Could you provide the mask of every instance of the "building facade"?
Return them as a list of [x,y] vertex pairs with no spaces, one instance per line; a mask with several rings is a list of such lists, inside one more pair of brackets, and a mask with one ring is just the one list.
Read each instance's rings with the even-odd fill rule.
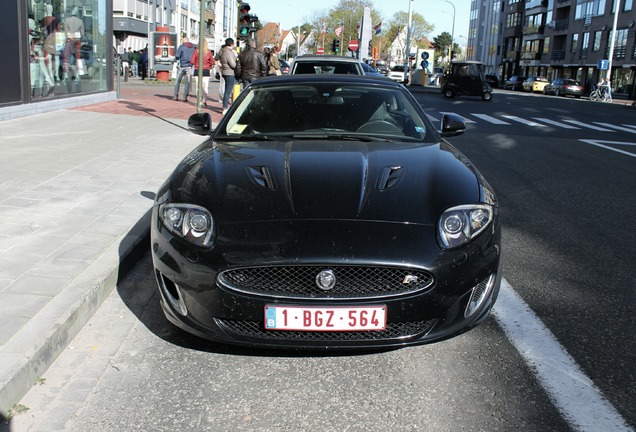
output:
[[[482,61],[491,67],[499,66],[500,78],[505,79],[513,75],[531,76],[538,75],[551,79],[562,77],[575,79],[585,86],[588,91],[603,77],[607,75],[606,64],[611,63],[611,83],[613,91],[633,98],[636,73],[636,13],[633,8],[633,0],[497,0],[473,0],[471,8],[470,34],[468,51],[471,59]],[[496,50],[491,38],[489,53],[500,51],[501,57],[489,58],[486,52],[477,48],[487,45],[490,35],[480,24],[487,21],[484,11],[500,10],[501,16],[498,42]]]
[[0,71],[0,78],[3,84],[0,88],[0,120],[7,119],[115,98],[112,88],[112,27],[110,19],[112,8],[111,0],[7,0],[3,5],[3,13],[0,17],[0,32],[4,43],[6,61]]

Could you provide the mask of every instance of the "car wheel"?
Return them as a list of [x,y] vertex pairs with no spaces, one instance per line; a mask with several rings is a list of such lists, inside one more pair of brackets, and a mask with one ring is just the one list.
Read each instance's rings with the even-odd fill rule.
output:
[[455,96],[455,92],[454,90],[450,88],[446,88],[443,93],[446,98],[454,98]]
[[492,93],[490,92],[485,92],[482,94],[482,98],[484,101],[488,101],[488,102],[492,100]]

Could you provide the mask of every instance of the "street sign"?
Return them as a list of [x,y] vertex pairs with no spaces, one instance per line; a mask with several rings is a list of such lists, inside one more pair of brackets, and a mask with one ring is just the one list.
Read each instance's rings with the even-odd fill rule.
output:
[[358,49],[359,45],[358,41],[356,40],[351,40],[348,45],[348,49],[351,51],[355,51]]
[[422,60],[422,63],[421,61],[420,65],[422,69],[427,69],[429,65],[429,62],[426,60]]
[[428,60],[429,56],[429,53],[427,51],[423,51],[421,54],[422,61],[423,60]]
[[323,55],[324,53],[324,48],[322,47],[318,47],[316,53],[319,55]]
[[601,70],[607,70],[609,67],[609,60],[605,59],[598,61],[598,69]]

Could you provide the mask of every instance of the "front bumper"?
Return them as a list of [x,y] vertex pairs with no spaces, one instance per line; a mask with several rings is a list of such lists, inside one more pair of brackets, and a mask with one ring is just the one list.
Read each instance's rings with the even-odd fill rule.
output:
[[[224,343],[248,346],[288,348],[375,348],[407,346],[441,340],[458,334],[476,325],[486,317],[496,299],[500,283],[500,229],[497,223],[461,250],[442,252],[433,239],[426,239],[425,233],[433,230],[429,227],[416,227],[405,224],[385,224],[370,222],[343,222],[334,230],[332,222],[311,221],[295,222],[267,222],[265,226],[235,226],[219,232],[217,245],[211,250],[202,251],[174,237],[157,221],[155,211],[151,235],[153,262],[165,315],[175,325],[198,336]],[[287,293],[278,289],[267,291],[237,289],[222,280],[223,271],[234,269],[283,269],[301,267],[311,271],[327,268],[339,270],[346,268],[376,268],[426,273],[431,276],[431,283],[414,290],[407,289],[402,292],[348,295]],[[388,327],[381,331],[321,332],[265,330],[264,311],[267,305],[330,307],[386,306]],[[240,243],[236,233],[247,231],[269,233],[260,238],[248,235],[250,242]],[[326,230],[325,223],[330,224],[331,230]]]

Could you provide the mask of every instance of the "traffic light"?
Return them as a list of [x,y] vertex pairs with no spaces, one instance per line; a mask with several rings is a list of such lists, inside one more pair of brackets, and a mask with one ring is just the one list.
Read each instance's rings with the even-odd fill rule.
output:
[[334,42],[334,48],[333,50],[336,54],[337,53],[340,51],[340,41],[339,39],[335,39]]
[[248,38],[250,34],[251,21],[251,17],[249,13],[251,8],[248,2],[241,2],[239,5],[239,38],[244,39]]

